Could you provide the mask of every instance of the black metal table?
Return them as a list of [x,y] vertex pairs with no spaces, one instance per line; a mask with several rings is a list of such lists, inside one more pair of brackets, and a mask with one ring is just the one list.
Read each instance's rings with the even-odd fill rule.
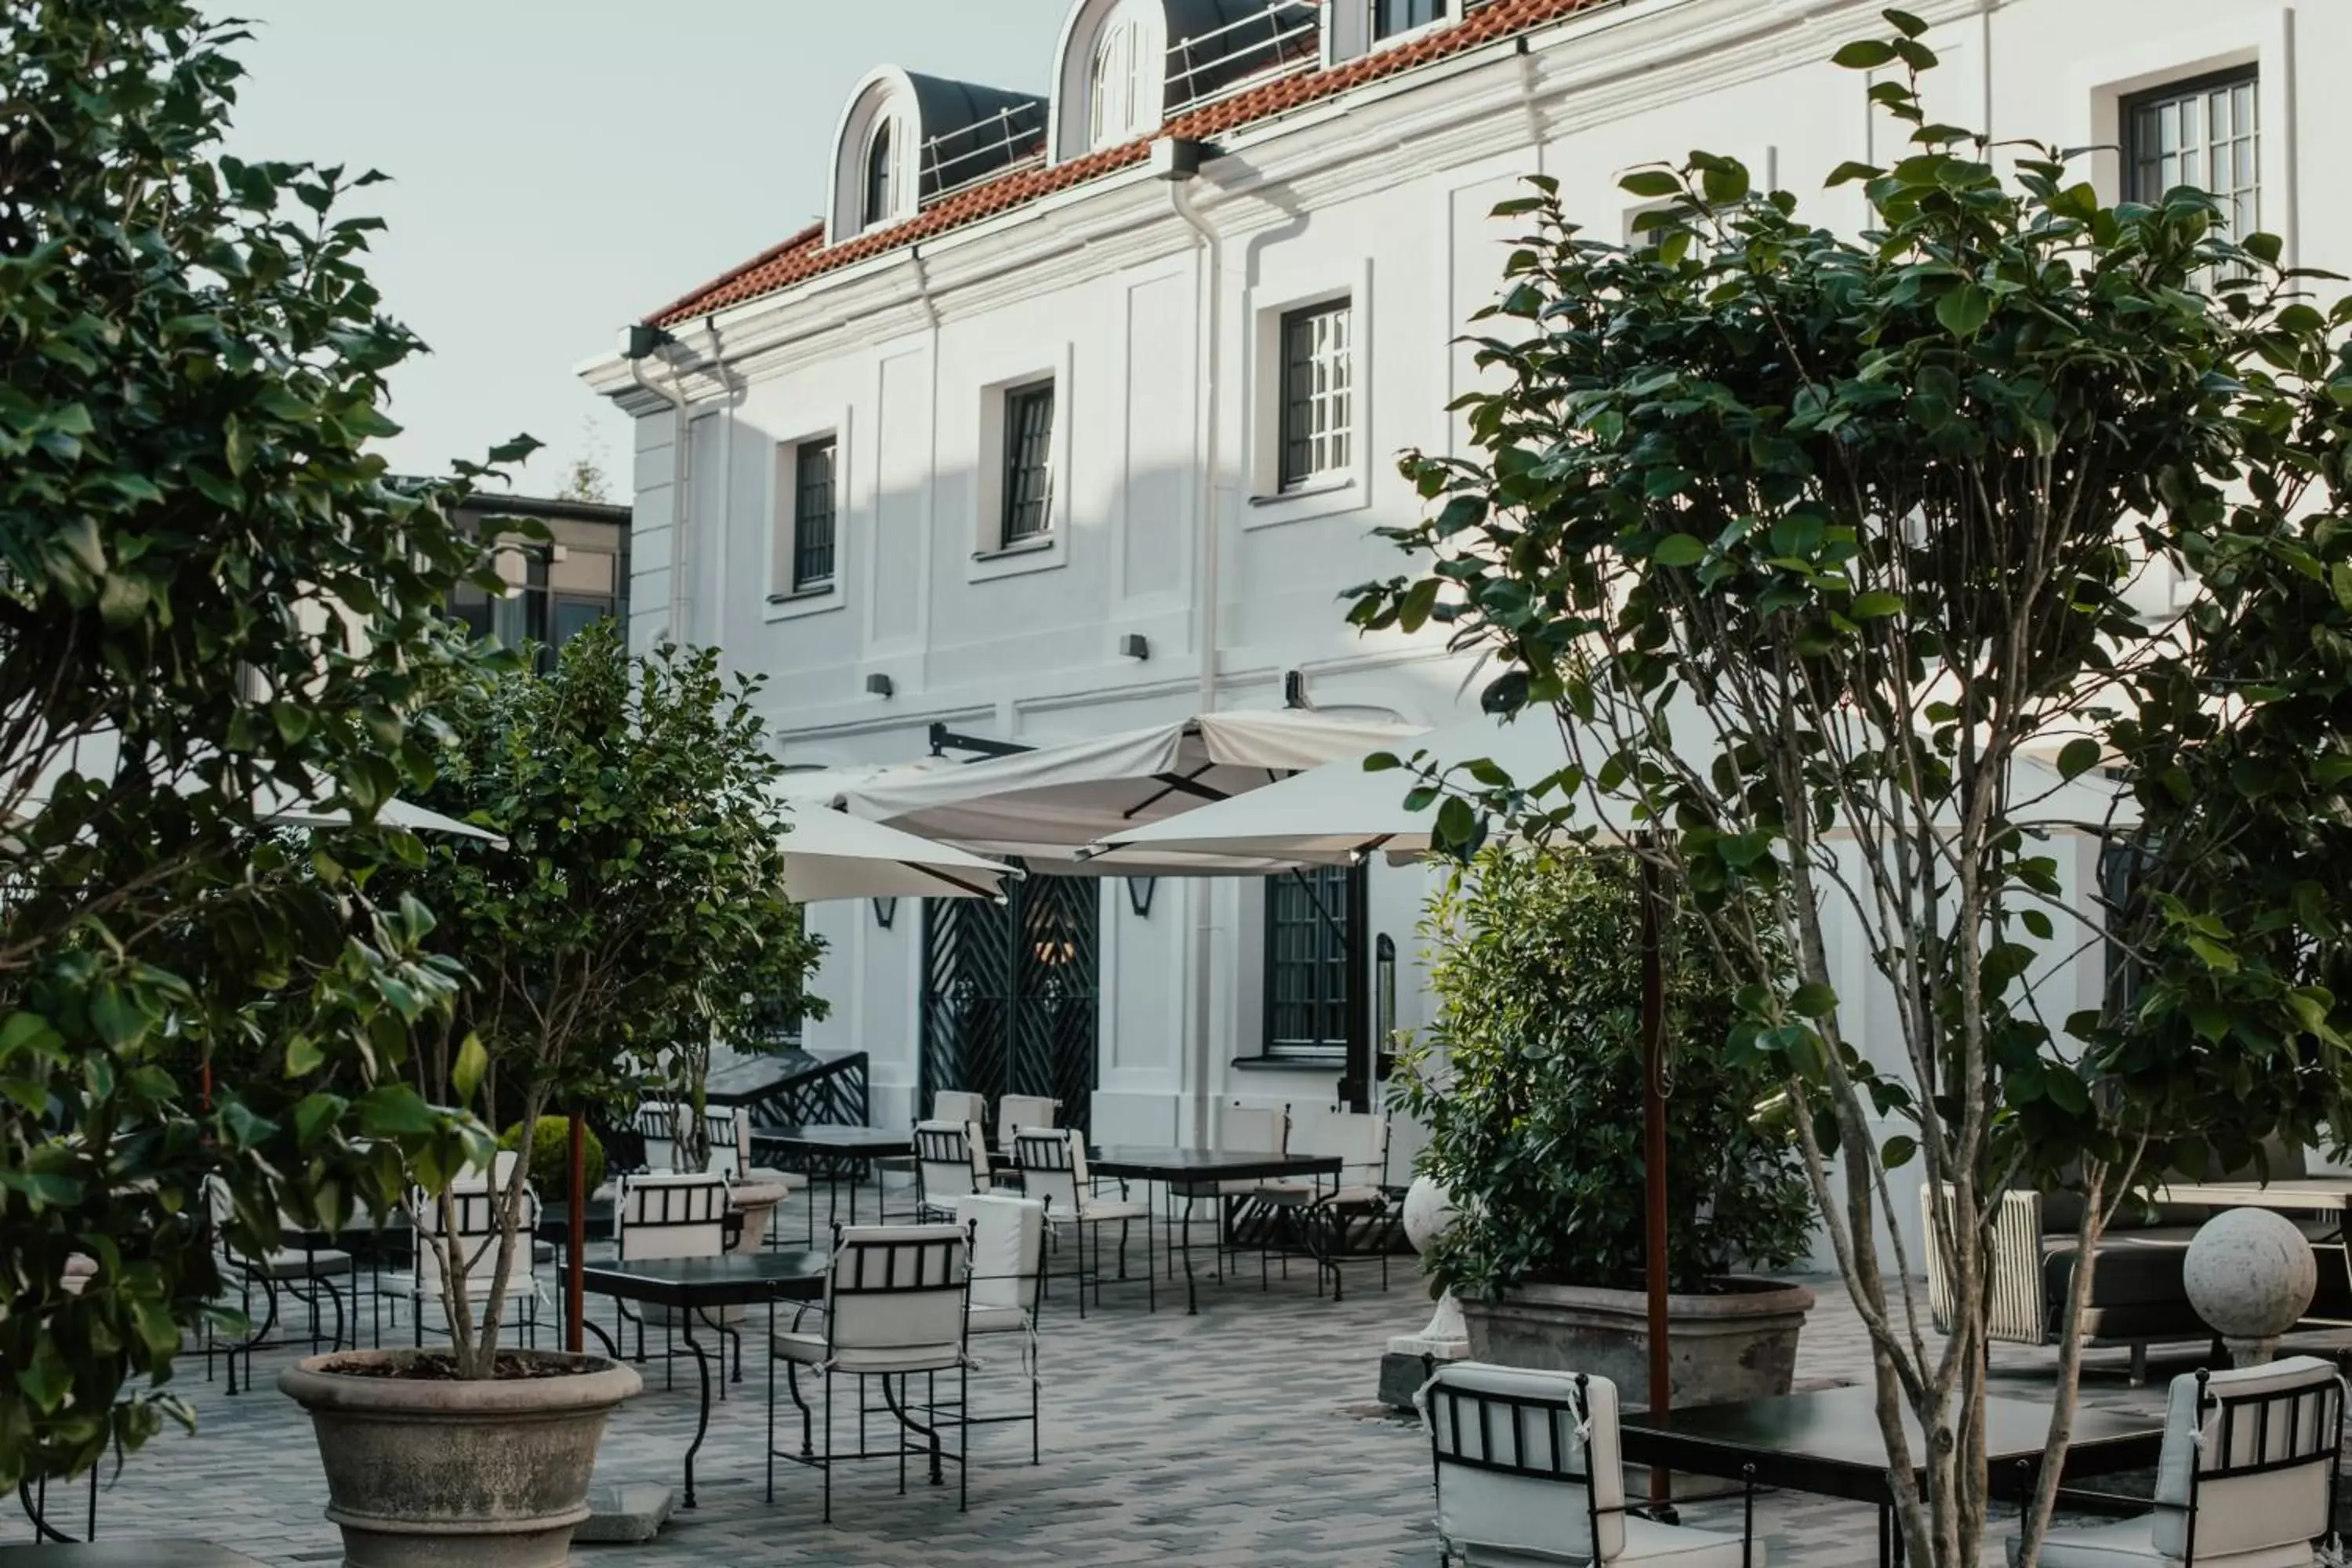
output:
[[[707,1435],[711,1402],[711,1377],[709,1359],[695,1334],[695,1325],[703,1310],[821,1298],[831,1258],[824,1252],[794,1250],[735,1253],[711,1258],[592,1264],[584,1269],[584,1289],[588,1293],[674,1309],[681,1321],[684,1342],[695,1358],[699,1377],[699,1400],[697,1427],[684,1461],[684,1502],[688,1508],[695,1507],[694,1462]],[[591,1320],[584,1321],[616,1361],[625,1358],[602,1326]]]
[[[809,1125],[799,1128],[754,1130],[749,1137],[756,1155],[764,1150],[786,1163],[795,1162],[814,1182],[818,1164],[824,1165],[828,1194],[828,1222],[837,1219],[839,1174],[845,1166],[852,1171],[849,1224],[857,1224],[857,1187],[875,1161],[913,1154],[912,1131],[848,1126]],[[806,1239],[814,1242],[814,1195],[812,1191],[807,1219]],[[882,1203],[877,1188],[877,1208]]]
[[[1213,1185],[1227,1181],[1271,1181],[1306,1177],[1338,1177],[1343,1167],[1341,1157],[1328,1156],[1114,1145],[1088,1155],[1089,1173],[1120,1179],[1163,1183],[1174,1187]],[[1185,1272],[1188,1314],[1197,1314],[1197,1300],[1189,1245],[1191,1226],[1188,1215],[1176,1228]]]
[[[1903,1561],[1902,1542],[1893,1524],[1894,1496],[1874,1388],[1859,1386],[1673,1411],[1665,1415],[1627,1414],[1620,1421],[1624,1462],[1738,1481],[1752,1473],[1757,1485],[1874,1505],[1879,1514],[1879,1561],[1886,1568]],[[2156,1468],[2163,1441],[2163,1420],[2082,1408],[2076,1414],[2063,1479],[2073,1479]],[[1992,1493],[2013,1500],[2029,1495],[2040,1474],[2050,1419],[2050,1407],[2028,1400],[1989,1398],[1985,1403],[1986,1447]],[[1906,1410],[1907,1442],[1915,1457],[1925,1453],[1918,1426]]]

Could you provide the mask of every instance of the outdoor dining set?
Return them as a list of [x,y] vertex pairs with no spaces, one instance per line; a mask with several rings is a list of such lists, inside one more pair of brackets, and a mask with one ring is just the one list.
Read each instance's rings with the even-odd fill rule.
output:
[[[1261,1290],[1296,1258],[1337,1297],[1347,1265],[1386,1268],[1393,1225],[1386,1118],[1328,1112],[1295,1147],[1288,1109],[1225,1106],[1213,1148],[1090,1147],[1051,1099],[1002,1096],[992,1128],[984,1096],[941,1090],[929,1117],[905,1129],[842,1126],[756,1127],[744,1109],[713,1106],[704,1112],[702,1169],[675,1170],[690,1107],[649,1100],[634,1119],[630,1169],[593,1193],[581,1217],[583,1300],[611,1304],[581,1311],[580,1329],[616,1360],[695,1365],[698,1410],[683,1461],[683,1502],[696,1506],[696,1468],[717,1402],[743,1379],[747,1343],[767,1345],[768,1494],[778,1460],[822,1471],[827,1519],[835,1461],[894,1458],[941,1483],[947,1465],[961,1468],[970,1426],[1025,1422],[1038,1459],[1041,1321],[1056,1288],[1067,1285],[1079,1317],[1101,1307],[1107,1284],[1140,1284],[1146,1310],[1156,1310],[1160,1272],[1182,1269],[1188,1311],[1199,1310],[1195,1209],[1213,1215],[1217,1279],[1255,1250]],[[502,1151],[489,1170],[461,1177],[448,1195],[331,1235],[289,1226],[276,1253],[247,1258],[223,1246],[223,1272],[256,1327],[235,1343],[219,1345],[235,1394],[238,1362],[267,1342],[427,1344],[446,1335],[439,1247],[415,1241],[450,1224],[478,1313],[498,1260],[498,1206],[520,1154]],[[529,1184],[501,1331],[524,1347],[568,1326],[558,1260],[573,1230],[568,1204],[541,1201]],[[1014,1349],[1026,1395],[990,1413],[973,1402],[974,1342],[1000,1336]],[[837,1447],[834,1394],[844,1379],[856,1383],[856,1443]],[[898,1439],[869,1447],[868,1419],[887,1413]],[[804,1196],[802,1226],[777,1224],[776,1214],[793,1194]]]

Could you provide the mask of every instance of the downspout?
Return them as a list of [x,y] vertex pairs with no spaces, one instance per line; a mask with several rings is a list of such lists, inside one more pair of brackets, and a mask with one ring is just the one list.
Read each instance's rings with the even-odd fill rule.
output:
[[646,374],[645,363],[661,347],[677,342],[667,331],[656,327],[644,325],[628,328],[624,353],[629,362],[632,377],[640,389],[660,397],[673,408],[673,496],[669,560],[670,585],[664,637],[672,642],[679,641],[684,616],[684,560],[691,474],[690,404],[683,390],[683,373],[673,368],[669,388],[656,385]]
[[[714,577],[717,592],[712,620],[707,636],[696,640],[721,649],[722,664],[730,546],[732,522],[731,507],[733,457],[734,408],[744,390],[743,384],[728,370],[714,317],[706,317],[703,325],[710,363],[723,388],[725,421],[720,428],[719,508],[716,521]],[[690,449],[691,419],[686,427]]]
[[[1174,212],[1197,236],[1202,259],[1200,314],[1205,342],[1199,357],[1202,466],[1197,511],[1199,607],[1197,619],[1200,669],[1196,712],[1206,713],[1216,710],[1220,592],[1219,499],[1221,423],[1218,397],[1222,348],[1223,240],[1200,216],[1192,201],[1192,187],[1203,150],[1197,144],[1169,142],[1154,145],[1170,149],[1165,167]],[[1191,881],[1194,917],[1193,1058],[1191,1076],[1191,1136],[1194,1147],[1210,1146],[1213,1026],[1215,879],[1201,878]]]

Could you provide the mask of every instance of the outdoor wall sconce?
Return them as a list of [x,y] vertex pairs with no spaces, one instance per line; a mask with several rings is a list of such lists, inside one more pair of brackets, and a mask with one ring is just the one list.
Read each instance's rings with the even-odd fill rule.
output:
[[868,694],[886,699],[891,698],[895,693],[895,683],[890,676],[880,672],[867,675],[865,683],[865,689]]
[[1148,637],[1141,634],[1130,634],[1124,635],[1120,641],[1119,651],[1124,656],[1139,661],[1148,661],[1150,655],[1150,646]]
[[1129,877],[1125,880],[1131,909],[1139,918],[1149,918],[1156,887],[1156,877]]
[[895,897],[872,899],[872,903],[877,925],[886,931],[893,927],[898,900]]

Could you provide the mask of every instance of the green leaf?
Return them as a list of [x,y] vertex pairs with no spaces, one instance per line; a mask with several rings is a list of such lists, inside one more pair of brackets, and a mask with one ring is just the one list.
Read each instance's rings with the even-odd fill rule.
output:
[[2079,777],[2100,764],[2105,753],[2101,742],[2088,737],[2080,737],[2070,742],[2060,751],[2056,764],[2063,777],[2070,781]]
[[1414,583],[1400,603],[1397,625],[1407,634],[1417,633],[1429,619],[1444,584],[1441,579],[1430,576]]
[[1881,1146],[1880,1156],[1882,1167],[1888,1171],[1898,1170],[1911,1163],[1918,1152],[1918,1142],[1911,1136],[1898,1134],[1887,1138]]
[[1937,302],[1936,311],[1938,321],[1948,331],[1960,337],[1972,337],[1984,326],[1990,314],[1992,300],[1988,292],[1973,281],[1946,292]]
[[1813,982],[1801,984],[1790,997],[1790,1007],[1800,1016],[1816,1020],[1831,1016],[1838,1008],[1839,999],[1833,988],[1824,984]]
[[1853,600],[1847,612],[1850,618],[1858,622],[1888,617],[1900,614],[1906,604],[1902,595],[1883,591],[1874,591],[1859,595]]
[[469,1032],[464,1039],[452,1071],[452,1082],[461,1104],[471,1101],[488,1067],[488,1055],[478,1033]]
[[1874,69],[1888,64],[1896,58],[1895,51],[1889,43],[1874,39],[1857,39],[1844,45],[1831,58],[1833,64],[1850,69]]
[[1619,181],[1620,188],[1631,195],[1646,199],[1661,198],[1676,195],[1683,189],[1680,180],[1673,174],[1662,169],[1647,169],[1634,172],[1624,176]]
[[1927,24],[1914,15],[1901,9],[1888,8],[1881,12],[1885,19],[1898,29],[1906,38],[1916,38],[1927,32]]
[[1670,534],[1662,539],[1653,552],[1652,560],[1658,565],[1668,567],[1686,567],[1696,564],[1706,555],[1706,542],[1693,534]]

